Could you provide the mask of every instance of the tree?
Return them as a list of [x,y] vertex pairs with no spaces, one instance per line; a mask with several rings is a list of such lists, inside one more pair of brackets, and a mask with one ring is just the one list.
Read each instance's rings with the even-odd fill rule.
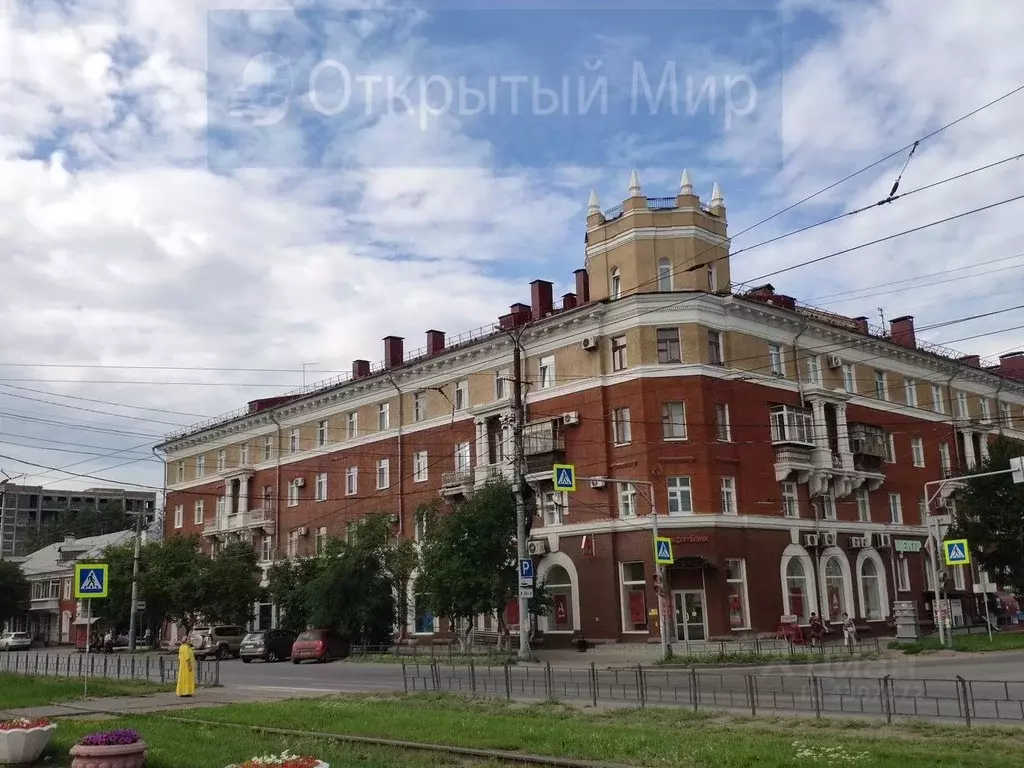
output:
[[0,627],[8,621],[19,617],[27,611],[30,600],[30,585],[19,565],[8,560],[0,560]]
[[[966,538],[978,563],[994,580],[1011,588],[1019,593],[1024,587],[1024,484],[1014,484],[1010,474],[970,478],[961,494],[955,518],[949,535],[956,538]],[[1011,458],[1024,455],[1024,443],[1001,435],[990,445],[988,458],[978,468],[979,473],[1009,470]]]
[[[451,510],[428,521],[421,556],[421,566],[416,588],[432,614],[448,617],[452,624],[464,628],[458,638],[464,651],[472,642],[473,620],[477,615],[498,613],[501,632],[506,635],[503,616],[505,607],[518,593],[516,538],[516,511],[513,491],[507,483],[495,482],[486,485]],[[537,585],[530,609],[535,615],[545,615],[551,603],[542,585]],[[526,616],[520,622],[525,625]]]
[[279,608],[279,622],[282,627],[297,633],[309,627],[311,610],[307,602],[310,595],[309,585],[316,579],[319,568],[318,558],[306,558],[285,560],[272,565],[268,572],[268,594],[271,601]]
[[254,603],[260,598],[261,572],[255,552],[251,545],[241,542],[233,542],[226,545],[212,558],[207,557],[201,577],[202,584],[199,612],[207,622],[245,625],[252,616]]

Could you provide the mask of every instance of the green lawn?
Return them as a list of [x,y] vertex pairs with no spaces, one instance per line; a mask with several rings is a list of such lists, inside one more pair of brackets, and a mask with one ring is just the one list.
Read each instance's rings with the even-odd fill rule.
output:
[[[187,716],[205,721],[200,728],[185,723],[169,730],[164,723],[141,717],[130,720],[154,741],[174,732],[202,733],[202,740],[189,738],[186,759],[174,758],[173,764],[184,768],[219,765],[228,755],[217,750],[218,760],[197,761],[204,752],[196,745],[209,742],[214,750],[227,749],[228,744],[254,744],[248,732],[220,731],[211,723],[227,722],[287,729],[379,737],[471,747],[510,750],[629,764],[651,768],[717,768],[840,765],[852,758],[865,766],[903,768],[909,765],[982,768],[1024,764],[1024,730],[949,727],[933,724],[894,726],[850,720],[812,721],[786,717],[754,719],[678,709],[616,710],[581,710],[562,705],[525,705],[492,700],[471,700],[434,694],[401,698],[347,697],[224,707],[196,710]],[[331,766],[376,765],[377,752],[343,747],[344,760]],[[290,746],[288,737],[265,736],[273,743]],[[150,768],[172,765],[160,758]],[[160,746],[159,755],[172,754]]]
[[[83,679],[20,675],[0,672],[0,710],[17,709],[65,702],[83,698]],[[137,681],[122,681],[92,678],[88,685],[89,697],[138,696],[175,689],[170,685],[161,685]]]
[[[990,642],[987,633],[975,633],[967,635],[962,634],[953,636],[953,650],[960,652],[987,652],[1024,650],[1024,632],[1000,632],[993,634]],[[891,642],[888,647],[894,650],[902,650],[906,655],[911,655],[947,649],[936,636],[929,636],[914,642]]]

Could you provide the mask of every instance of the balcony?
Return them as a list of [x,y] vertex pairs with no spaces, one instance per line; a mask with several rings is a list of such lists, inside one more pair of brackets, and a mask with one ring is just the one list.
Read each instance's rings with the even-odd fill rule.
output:
[[221,514],[206,522],[203,533],[207,536],[213,536],[258,529],[262,529],[266,534],[273,534],[275,526],[273,505],[269,503],[266,505],[245,511],[232,514]]
[[474,485],[474,474],[472,469],[468,467],[442,473],[440,494],[446,496],[452,497],[469,495]]
[[807,482],[816,468],[813,459],[813,448],[809,445],[776,443],[775,448],[775,475],[778,482],[785,481],[795,475],[794,482],[803,483]]
[[59,599],[56,597],[48,597],[50,598],[31,599],[29,610],[34,611],[54,613],[58,613],[60,609],[59,606]]
[[500,462],[479,466],[475,468],[474,475],[474,481],[475,487],[479,488],[491,481],[501,480],[512,481],[513,469],[511,462],[507,461],[500,461]]
[[539,434],[527,435],[524,441],[525,470],[528,475],[537,474],[551,474],[555,464],[564,463],[566,450],[564,437],[553,432],[549,434]]

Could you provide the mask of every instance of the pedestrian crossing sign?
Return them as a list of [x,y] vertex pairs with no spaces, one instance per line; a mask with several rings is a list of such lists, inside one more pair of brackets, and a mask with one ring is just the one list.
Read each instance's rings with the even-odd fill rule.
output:
[[963,565],[969,565],[971,561],[968,546],[968,542],[965,538],[955,540],[943,540],[943,547],[946,566]]
[[672,565],[674,562],[671,539],[664,537],[657,537],[654,541],[654,545],[655,561],[657,565]]
[[576,487],[575,466],[566,464],[555,464],[553,467],[553,478],[554,490],[558,492],[572,492],[576,491]]
[[108,597],[108,564],[84,564],[80,563],[75,565],[75,599],[104,598]]

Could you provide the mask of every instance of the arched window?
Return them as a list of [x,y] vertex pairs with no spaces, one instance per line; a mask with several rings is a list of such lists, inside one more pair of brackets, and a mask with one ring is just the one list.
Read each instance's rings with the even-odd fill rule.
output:
[[790,613],[797,616],[800,624],[809,622],[810,603],[808,596],[807,574],[803,562],[798,558],[794,557],[789,560],[786,569],[786,584],[788,600],[788,608]]
[[865,618],[869,620],[877,620],[883,618],[882,609],[882,598],[880,589],[881,585],[876,563],[873,559],[868,558],[863,560],[860,570],[861,588],[863,600],[863,613]]
[[658,291],[673,291],[673,277],[671,263],[667,258],[663,258],[658,261]]
[[429,611],[426,606],[425,596],[421,593],[417,592],[414,596],[414,632],[418,634],[435,633],[435,618]]
[[611,299],[619,299],[621,296],[621,277],[619,269],[617,267],[612,269],[611,276],[610,289],[609,293]]
[[831,622],[841,622],[843,613],[849,613],[849,608],[846,604],[846,596],[844,578],[844,571],[837,556],[828,557],[824,570],[824,585],[826,604],[824,612]]
[[545,618],[545,632],[561,632],[572,631],[574,627],[572,583],[570,575],[565,568],[559,565],[553,565],[547,573],[544,583],[552,597],[553,605],[549,613]]

